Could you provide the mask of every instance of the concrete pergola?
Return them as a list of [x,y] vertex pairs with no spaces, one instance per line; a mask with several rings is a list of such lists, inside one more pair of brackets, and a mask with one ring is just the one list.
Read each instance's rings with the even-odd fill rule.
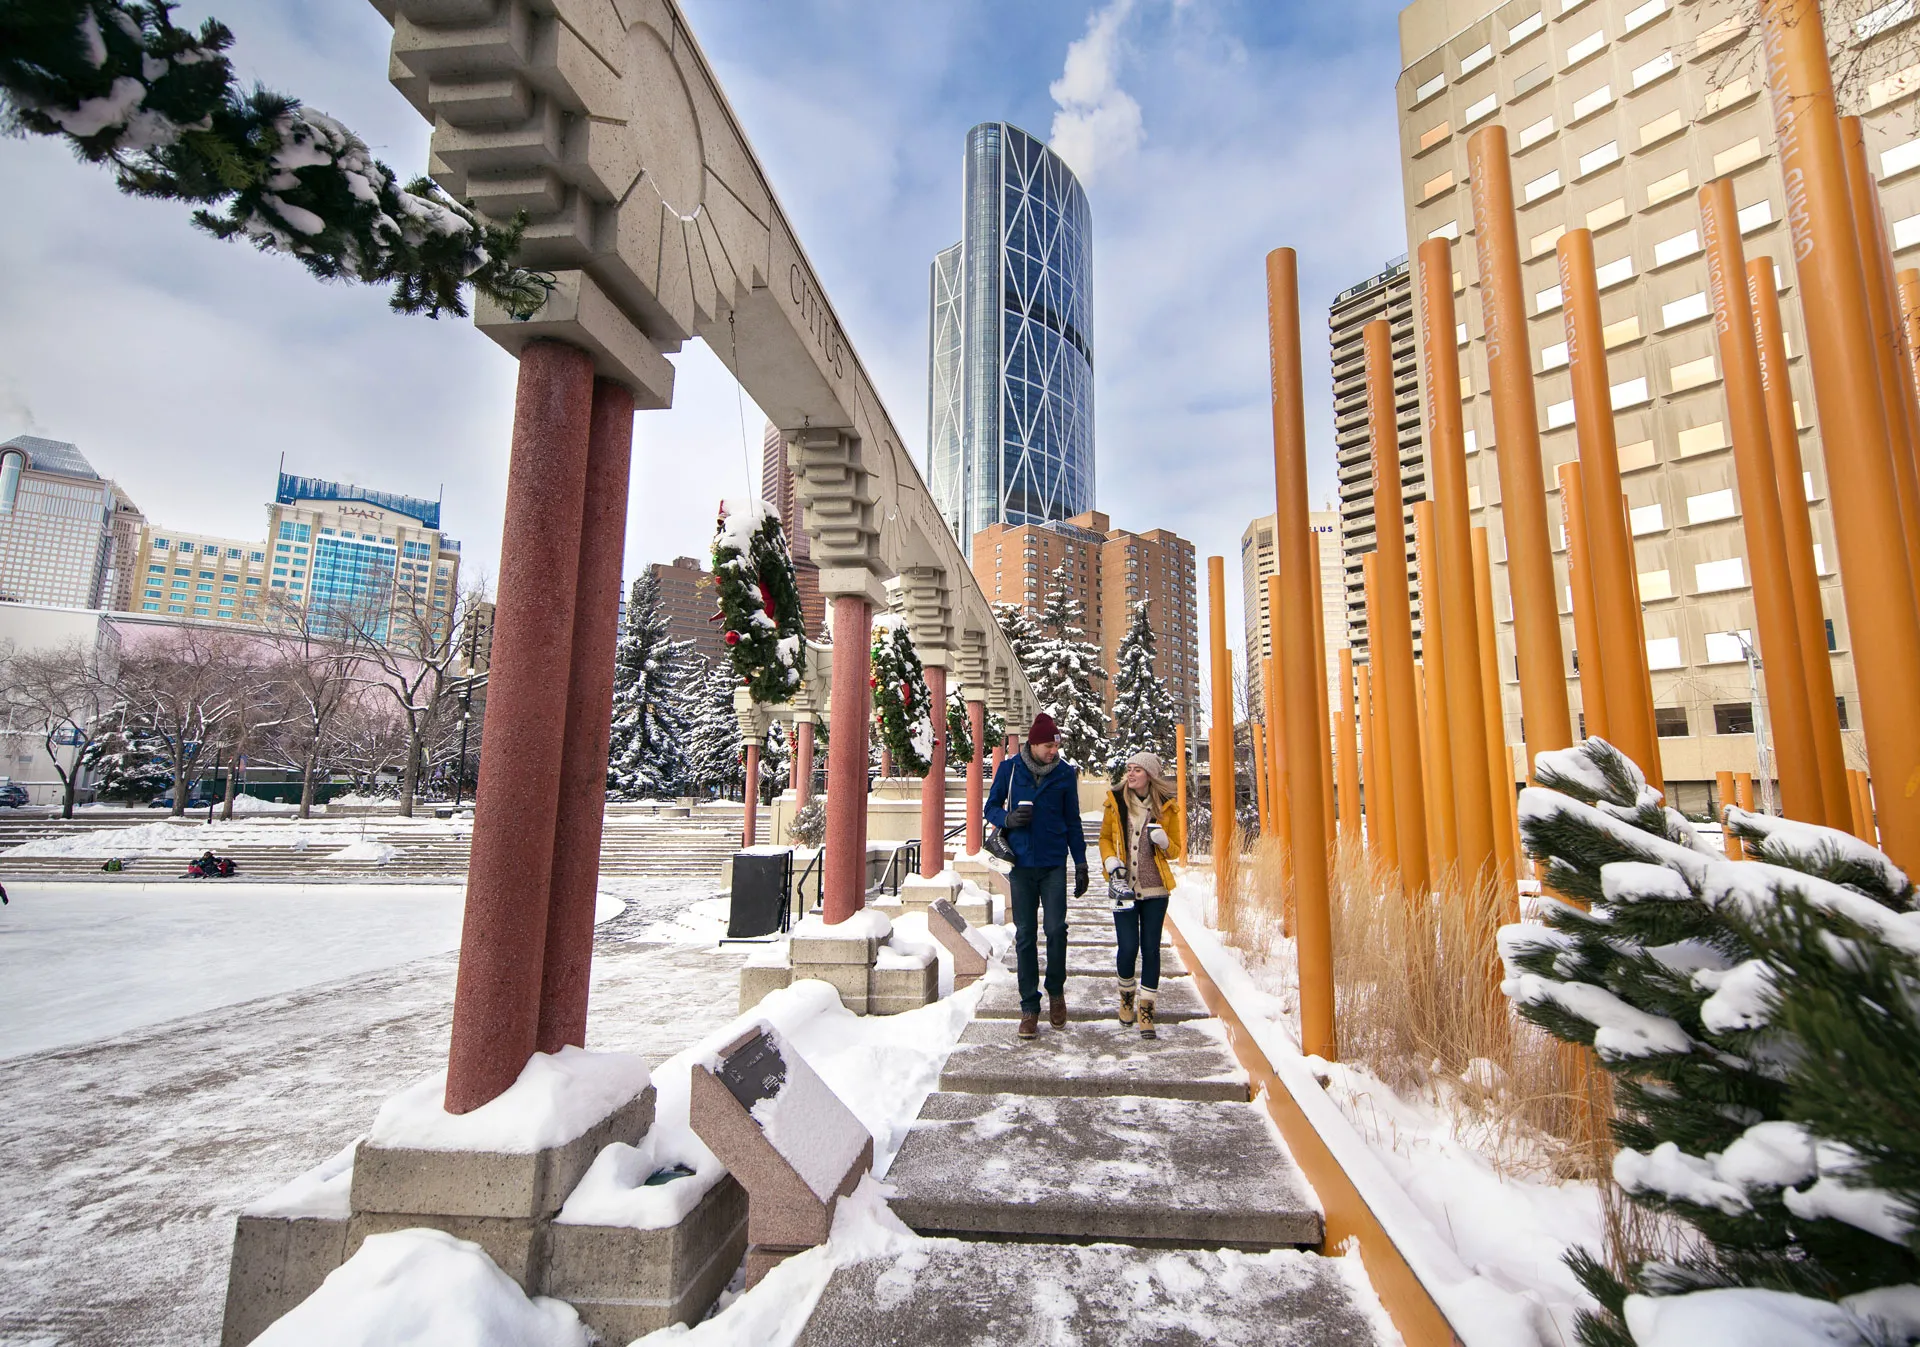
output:
[[[394,28],[389,78],[433,127],[429,171],[438,184],[494,218],[528,215],[521,261],[556,278],[548,303],[524,322],[481,300],[475,325],[520,359],[489,694],[445,1106],[468,1112],[511,1086],[532,1053],[583,1043],[634,411],[670,406],[674,369],[664,356],[703,338],[784,434],[822,591],[832,602],[831,670],[810,661],[809,686],[795,710],[797,766],[810,765],[813,719],[864,729],[870,715],[870,624],[894,579],[937,708],[956,681],[978,746],[969,773],[969,850],[976,851],[986,706],[1018,724],[1037,707],[1034,695],[808,261],[705,57],[672,0],[372,0]],[[866,754],[829,755],[824,909],[827,923],[842,922],[865,902]],[[946,727],[937,713],[934,761],[922,794],[923,870],[940,869]],[[743,731],[765,728],[749,707]]]

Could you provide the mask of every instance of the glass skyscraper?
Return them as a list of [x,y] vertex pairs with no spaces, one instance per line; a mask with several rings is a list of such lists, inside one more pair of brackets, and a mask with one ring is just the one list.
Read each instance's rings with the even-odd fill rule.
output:
[[937,255],[931,269],[928,484],[949,526],[969,555],[974,534],[993,523],[1024,524],[1066,519],[1094,508],[1093,378],[1090,210],[1083,188],[1066,164],[1041,141],[1010,124],[994,122],[973,127],[966,141],[963,239]]

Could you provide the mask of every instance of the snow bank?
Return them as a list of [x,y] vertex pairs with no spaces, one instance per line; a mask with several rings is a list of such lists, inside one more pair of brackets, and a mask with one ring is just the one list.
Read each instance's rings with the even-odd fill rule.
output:
[[570,1305],[544,1297],[530,1298],[475,1244],[428,1228],[368,1236],[356,1254],[327,1277],[322,1286],[255,1340],[256,1347],[396,1347],[432,1342],[435,1347],[587,1347],[591,1337]]
[[267,800],[244,793],[237,793],[232,803],[232,813],[239,815],[285,811],[294,808],[295,806]]
[[[1869,1342],[1862,1318],[1845,1303],[1816,1300],[1778,1291],[1748,1288],[1726,1288],[1668,1297],[1629,1296],[1625,1303],[1625,1320],[1637,1347],[1801,1347],[1842,1347]],[[1885,1294],[1871,1291],[1865,1297]]]
[[383,865],[389,863],[397,853],[395,847],[389,844],[363,839],[331,853],[329,859],[352,861],[370,861]]
[[472,1112],[454,1115],[444,1110],[445,1071],[434,1073],[388,1099],[378,1112],[369,1137],[374,1146],[431,1150],[527,1153],[572,1142],[616,1108],[638,1095],[651,1080],[644,1058],[636,1054],[593,1052],[569,1045],[554,1054],[535,1053],[509,1090]]
[[360,1139],[356,1139],[333,1156],[243,1209],[241,1215],[283,1218],[328,1218],[344,1220],[350,1216],[350,1192],[354,1157]]
[[885,941],[892,935],[892,924],[887,915],[872,905],[862,908],[841,922],[829,926],[822,915],[809,915],[792,928],[792,937],[796,939],[820,938],[843,939],[857,939],[864,938]]

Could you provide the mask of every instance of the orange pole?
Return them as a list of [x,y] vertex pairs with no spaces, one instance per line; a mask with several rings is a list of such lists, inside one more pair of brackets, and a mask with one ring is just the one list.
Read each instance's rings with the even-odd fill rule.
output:
[[[1264,685],[1266,712],[1268,792],[1272,834],[1279,838],[1286,850],[1285,871],[1291,877],[1294,839],[1289,801],[1292,794],[1291,770],[1294,764],[1284,711],[1284,682],[1288,671],[1281,658],[1278,621],[1283,599],[1281,579],[1277,574],[1266,577],[1270,628],[1270,639],[1274,653],[1266,660]],[[1276,525],[1276,550],[1280,544]]]
[[1364,799],[1362,806],[1364,836],[1368,857],[1375,861],[1384,860],[1379,813],[1382,789],[1378,780],[1377,746],[1370,681],[1370,666],[1362,664],[1355,671],[1356,721],[1360,745],[1360,769],[1363,781]]
[[1361,841],[1360,783],[1355,720],[1354,667],[1350,647],[1339,650],[1340,717],[1337,728],[1339,823],[1341,835],[1352,844]]
[[1548,524],[1543,470],[1506,130],[1491,124],[1472,135],[1468,148],[1485,342],[1493,407],[1509,588],[1512,596],[1529,778],[1532,758],[1538,751],[1567,747],[1573,742]]
[[1720,807],[1715,814],[1723,826],[1723,850],[1729,859],[1742,860],[1742,848],[1729,830],[1724,830],[1726,805],[1737,803],[1734,775],[1731,771],[1716,771],[1716,784]]
[[1563,529],[1567,540],[1569,585],[1575,636],[1574,650],[1584,721],[1578,732],[1617,744],[1610,723],[1603,674],[1607,654],[1599,637],[1591,561],[1579,462],[1557,464],[1556,473],[1560,489]]
[[1906,392],[1909,382],[1904,371],[1898,368],[1898,317],[1880,260],[1877,222],[1880,212],[1872,175],[1867,162],[1863,126],[1858,116],[1840,118],[1840,131],[1856,246],[1859,251],[1867,312],[1890,453],[1901,512],[1910,571],[1920,574],[1920,481],[1914,461],[1914,428]]
[[1419,744],[1421,748],[1421,777],[1423,806],[1423,832],[1431,869],[1436,876],[1443,874],[1445,865],[1441,848],[1438,823],[1431,737],[1433,720],[1428,713],[1428,696],[1423,662],[1416,661],[1413,670]]
[[1486,738],[1478,640],[1466,637],[1476,629],[1464,430],[1458,390],[1459,368],[1450,241],[1433,238],[1420,246],[1421,341],[1426,378],[1426,424],[1429,436],[1428,455],[1434,519],[1434,573],[1437,578],[1438,596],[1424,594],[1428,612],[1436,612],[1443,630],[1458,634],[1440,652],[1446,683],[1446,719],[1452,769],[1450,787],[1461,881],[1468,885],[1496,863],[1499,825],[1495,817],[1491,765],[1472,747]]
[[1820,825],[1828,823],[1813,733],[1803,652],[1794,601],[1778,482],[1774,467],[1732,180],[1719,177],[1699,191],[1709,278],[1731,430],[1753,604],[1762,652],[1784,816]]
[[1261,836],[1267,838],[1273,837],[1273,832],[1269,775],[1267,769],[1265,736],[1262,722],[1249,720],[1249,734],[1254,773],[1256,812]]
[[1432,886],[1425,832],[1426,807],[1421,775],[1423,759],[1414,676],[1406,540],[1390,330],[1386,320],[1375,320],[1364,327],[1367,414],[1370,428],[1374,487],[1373,510],[1376,534],[1378,625],[1371,630],[1372,659],[1384,688],[1387,717],[1386,754],[1390,761],[1401,875],[1408,894],[1424,901]]
[[1754,779],[1751,773],[1735,773],[1735,797],[1738,807],[1747,812],[1753,812],[1753,791]]
[[1615,504],[1622,490],[1591,231],[1580,228],[1562,236],[1557,246],[1563,297],[1563,323],[1568,346],[1586,530],[1586,562],[1600,656],[1599,683],[1605,697],[1610,738],[1652,781],[1660,776],[1657,743],[1651,738],[1653,719],[1647,686],[1639,677],[1632,650],[1644,644],[1644,619],[1634,592],[1635,554],[1626,520]]
[[1507,885],[1516,882],[1520,873],[1521,849],[1515,818],[1516,803],[1512,757],[1505,736],[1504,712],[1499,683],[1498,652],[1487,529],[1478,525],[1470,530],[1470,548],[1475,600],[1475,623],[1480,660],[1482,712],[1497,845]]
[[1325,635],[1322,559],[1318,532],[1311,532],[1309,540],[1312,565],[1313,622],[1315,638],[1315,685],[1319,731],[1316,737],[1320,769],[1323,810],[1323,841],[1329,849],[1334,845],[1336,834],[1336,789],[1332,745]]
[[[1657,724],[1654,713],[1655,699],[1643,628],[1641,638],[1633,650],[1635,674],[1644,688],[1647,714],[1647,736],[1655,748],[1652,765],[1646,772],[1648,783],[1664,793],[1666,788]],[[1644,601],[1641,595],[1637,565],[1637,551],[1629,551],[1633,563],[1629,570],[1635,610],[1644,613]],[[1619,499],[1621,517],[1631,539],[1631,506],[1623,490]]]
[[1422,599],[1422,665],[1425,671],[1420,701],[1425,723],[1423,742],[1426,747],[1428,768],[1424,781],[1435,833],[1435,865],[1460,874],[1460,853],[1454,791],[1455,775],[1448,714],[1450,691],[1444,654],[1446,630],[1441,602],[1434,504],[1429,500],[1413,504],[1416,564]]
[[1310,525],[1296,254],[1282,247],[1266,256],[1276,493],[1275,558],[1285,593],[1272,618],[1280,674],[1287,749],[1302,767],[1287,784],[1286,801],[1290,834],[1298,843],[1292,857],[1302,1050],[1332,1059],[1337,1053],[1330,897],[1324,830],[1325,801],[1319,764],[1306,762],[1306,754],[1326,738],[1324,657],[1315,668],[1305,667],[1320,648],[1314,629],[1318,607],[1313,589],[1315,536]]
[[1178,815],[1182,824],[1182,842],[1179,859],[1186,860],[1185,838],[1189,832],[1187,825],[1189,818],[1187,807],[1188,791],[1187,728],[1184,720],[1175,725],[1176,795]]
[[1877,843],[1868,772],[1854,768],[1850,773],[1852,780],[1852,795],[1857,825],[1856,834],[1871,844]]
[[1899,308],[1903,348],[1906,358],[1906,373],[1915,399],[1920,401],[1920,270],[1908,268],[1900,271],[1896,278],[1896,295]]
[[[1370,701],[1373,734],[1370,755],[1374,770],[1369,780],[1369,821],[1380,824],[1379,855],[1398,878],[1400,862],[1399,798],[1395,779],[1398,768],[1390,741],[1391,710],[1385,692],[1385,680],[1379,660],[1379,553],[1363,554],[1363,572],[1369,636],[1369,672],[1372,683]],[[1377,797],[1372,793],[1376,784],[1379,788]]]
[[1873,638],[1855,642],[1853,651],[1870,772],[1880,781],[1896,783],[1879,802],[1886,849],[1895,863],[1910,872],[1920,871],[1920,788],[1920,702],[1920,615],[1911,568],[1889,564],[1908,553],[1877,369],[1877,358],[1865,297],[1866,287],[1852,213],[1824,31],[1817,0],[1761,0],[1765,52],[1782,178],[1789,186],[1789,221],[1828,473],[1844,592],[1851,628]]
[[[1234,818],[1235,768],[1234,715],[1231,666],[1227,643],[1224,568],[1224,557],[1214,556],[1207,558],[1210,644],[1211,718],[1209,742],[1211,815],[1213,854],[1217,877],[1233,859],[1227,846]],[[1232,930],[1232,913],[1222,911],[1217,918],[1222,930]],[[1231,886],[1221,886],[1221,893],[1231,892]]]
[[1762,390],[1785,541],[1786,559],[1803,662],[1816,761],[1827,819],[1834,826],[1853,815],[1852,789],[1848,783],[1820,585],[1817,572],[1781,312],[1770,259],[1758,258],[1747,261],[1747,290],[1754,314]]

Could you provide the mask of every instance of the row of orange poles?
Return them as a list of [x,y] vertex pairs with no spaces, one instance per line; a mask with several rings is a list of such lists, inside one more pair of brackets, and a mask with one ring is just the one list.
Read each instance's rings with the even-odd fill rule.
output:
[[[1873,797],[1842,751],[1773,263],[1743,256],[1729,182],[1709,183],[1700,200],[1757,627],[1766,673],[1785,813],[1880,839],[1901,866],[1920,867],[1920,331],[1920,271],[1895,272],[1857,121],[1838,118],[1816,0],[1762,0],[1766,54],[1817,408],[1821,417],[1845,600],[1853,629],[1874,635],[1853,645],[1869,768],[1904,788]],[[1289,855],[1306,1051],[1334,1055],[1327,865],[1335,821],[1413,896],[1494,876],[1511,887],[1521,865],[1511,756],[1499,688],[1489,536],[1469,520],[1451,242],[1436,238],[1418,251],[1424,410],[1432,497],[1411,512],[1425,658],[1415,661],[1390,329],[1380,320],[1363,335],[1377,549],[1363,558],[1369,647],[1364,665],[1340,650],[1337,717],[1329,714],[1316,539],[1307,520],[1296,257],[1276,249],[1267,262],[1276,480],[1276,571],[1265,592],[1272,652],[1261,667],[1262,696],[1249,715],[1260,819]],[[1579,459],[1557,470],[1586,731],[1609,738],[1659,789],[1664,786],[1631,523],[1620,472],[1591,233],[1568,232],[1557,244]],[[1507,573],[1526,755],[1517,774],[1530,779],[1538,753],[1571,745],[1573,734],[1506,129],[1493,125],[1469,140],[1469,171]],[[1233,710],[1225,643],[1223,558],[1212,558],[1214,818],[1233,817]],[[1727,773],[1719,795],[1751,807],[1752,776]]]

